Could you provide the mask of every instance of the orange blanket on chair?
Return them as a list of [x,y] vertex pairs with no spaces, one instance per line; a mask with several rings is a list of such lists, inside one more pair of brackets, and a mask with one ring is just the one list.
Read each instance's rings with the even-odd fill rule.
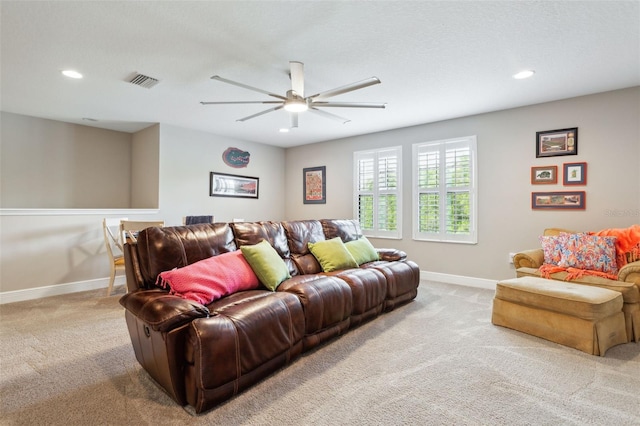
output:
[[628,228],[612,228],[590,233],[590,234],[600,236],[613,236],[617,237],[615,245],[616,249],[616,258],[618,269],[630,262],[640,260],[640,225],[635,224]]

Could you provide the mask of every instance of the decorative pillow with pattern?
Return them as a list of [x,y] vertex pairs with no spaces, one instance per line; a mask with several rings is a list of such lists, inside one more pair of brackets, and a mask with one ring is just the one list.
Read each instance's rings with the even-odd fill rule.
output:
[[560,233],[559,235],[547,236],[540,236],[539,239],[540,243],[541,243],[544,255],[544,264],[558,265],[561,259],[564,246],[567,239],[570,234],[568,233]]
[[562,250],[562,256],[558,266],[567,267],[603,272],[609,274],[616,275],[618,272],[615,247],[616,237],[588,235],[582,232],[577,234],[569,234]]

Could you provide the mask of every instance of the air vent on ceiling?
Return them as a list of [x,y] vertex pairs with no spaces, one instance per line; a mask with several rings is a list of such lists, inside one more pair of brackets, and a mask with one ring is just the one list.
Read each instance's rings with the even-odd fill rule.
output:
[[136,74],[129,82],[131,83],[148,89],[153,87],[159,83],[159,80],[142,74]]

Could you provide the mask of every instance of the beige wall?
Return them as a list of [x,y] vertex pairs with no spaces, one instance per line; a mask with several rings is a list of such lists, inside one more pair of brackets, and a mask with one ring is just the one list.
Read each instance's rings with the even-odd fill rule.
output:
[[[166,125],[155,125],[133,135],[133,175],[135,179],[132,194],[132,203],[136,209],[74,209],[62,210],[40,209],[0,209],[0,302],[19,300],[93,288],[107,287],[109,270],[101,226],[103,217],[126,217],[132,220],[163,219],[167,225],[181,225],[185,215],[213,214],[220,221],[231,221],[234,217],[249,220],[282,220],[284,216],[284,149],[251,142],[245,142]],[[209,197],[209,171],[252,176],[260,178],[259,199],[245,199]],[[251,152],[251,161],[247,168],[235,169],[223,164],[222,154],[230,145]]]
[[132,139],[131,160],[131,191],[130,206],[133,208],[157,208],[159,205],[159,168],[160,146],[159,142],[160,134],[160,125],[156,124],[134,134]]
[[[399,240],[372,240],[377,247],[390,246],[405,250],[423,271],[489,279],[499,279],[514,276],[513,266],[508,264],[508,253],[538,246],[537,237],[545,227],[564,227],[579,230],[595,230],[607,227],[623,227],[640,221],[640,127],[640,87],[502,111],[288,149],[286,157],[287,174],[285,192],[293,195],[285,200],[288,220],[327,217],[353,217],[352,188],[353,152],[364,149],[401,145],[403,149],[403,238]],[[412,241],[412,224],[411,147],[413,143],[458,137],[476,134],[478,143],[479,231],[478,244],[470,245]],[[535,158],[535,131],[579,127],[578,155],[543,158]],[[586,190],[586,211],[532,211],[530,207],[531,191],[559,191],[564,190]],[[327,205],[304,205],[302,201],[302,168],[326,165],[327,170]],[[588,162],[587,185],[583,187],[562,187],[562,166],[563,162]],[[530,185],[530,167],[558,165],[559,183],[555,185]]]
[[[376,246],[396,247],[406,251],[424,271],[457,276],[496,279],[514,276],[513,268],[507,262],[507,253],[539,245],[536,238],[544,227],[558,226],[581,230],[627,226],[640,221],[640,87],[435,123],[288,149],[230,139],[202,132],[161,124],[133,135],[133,175],[137,176],[132,198],[133,204],[140,203],[140,209],[82,209],[50,211],[40,209],[20,211],[0,210],[0,302],[107,286],[108,266],[101,228],[102,217],[128,217],[132,219],[164,219],[167,225],[179,225],[185,215],[213,214],[221,222],[243,217],[247,221],[352,217],[352,164],[354,151],[376,147],[403,145],[404,213],[403,239],[399,240],[373,240]],[[479,244],[465,245],[412,241],[411,236],[411,143],[448,138],[466,135],[478,135],[479,199]],[[588,162],[587,207],[586,211],[531,211],[529,194],[534,190],[564,190],[563,184],[538,186],[530,185],[530,167],[579,162]],[[579,155],[535,159],[535,131],[579,126]],[[209,171],[252,176],[260,178],[260,196],[258,200],[209,197]],[[327,205],[304,205],[302,201],[302,168],[324,165],[327,169]],[[234,169],[224,164],[221,153],[230,146],[251,152],[251,160],[248,168]],[[156,196],[158,209],[141,208],[155,203]],[[51,174],[65,173],[64,169],[56,168]],[[0,153],[4,163],[4,141]]]
[[2,112],[2,126],[0,140],[1,161],[0,174],[1,188],[0,205],[5,208],[130,208],[131,182],[131,134],[126,133]]
[[[185,215],[214,215],[216,221],[228,222],[236,218],[242,218],[248,221],[269,220],[284,220],[285,195],[282,190],[284,186],[284,163],[285,153],[284,149],[257,143],[241,141],[197,131],[161,124],[160,129],[160,202],[161,214],[167,223],[181,224]],[[209,175],[211,171],[259,178],[259,199],[216,197],[209,196]],[[250,153],[250,161],[247,167],[235,168],[228,166],[223,162],[222,155],[228,147],[234,147]]]

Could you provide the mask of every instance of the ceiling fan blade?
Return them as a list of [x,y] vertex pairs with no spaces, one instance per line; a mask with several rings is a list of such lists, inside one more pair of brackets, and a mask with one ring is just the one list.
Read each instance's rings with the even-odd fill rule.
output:
[[386,108],[386,103],[379,104],[375,103],[371,103],[337,102],[317,102],[315,101],[310,104],[314,107],[331,107],[354,108],[378,108],[382,109]]
[[276,111],[283,108],[283,104],[278,106],[274,107],[252,115],[236,120],[236,121],[243,122],[248,120],[262,115],[271,112]]
[[304,98],[304,67],[303,63],[295,61],[290,61],[290,76],[292,84],[292,90],[300,97]]
[[298,113],[296,112],[291,112],[290,114],[291,124],[290,128],[298,128]]
[[283,102],[281,101],[230,101],[208,102],[201,102],[203,101],[199,102],[203,105],[213,105],[234,104],[280,104]]
[[322,110],[316,109],[315,107],[311,107],[308,111],[312,112],[325,117],[328,118],[338,121],[342,122],[344,124],[351,121],[351,120],[339,116]]
[[382,83],[377,77],[371,77],[371,78],[347,85],[323,92],[317,94],[310,97],[314,101],[327,99],[331,97],[346,93],[364,88],[373,85]]
[[217,75],[215,75],[210,78],[216,80],[217,80],[222,82],[240,87],[257,92],[261,93],[284,100],[286,100],[286,97],[281,96],[261,89],[250,86],[234,81],[223,78]]

